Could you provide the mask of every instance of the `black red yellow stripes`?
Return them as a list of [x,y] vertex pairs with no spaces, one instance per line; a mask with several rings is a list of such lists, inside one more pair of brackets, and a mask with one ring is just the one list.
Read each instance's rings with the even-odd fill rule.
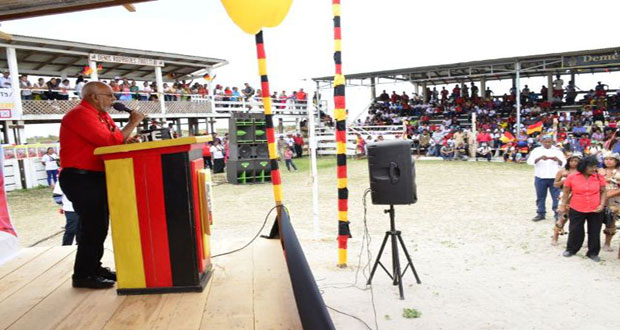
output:
[[345,96],[345,78],[342,71],[341,35],[340,0],[332,0],[332,5],[334,29],[334,59],[335,65],[334,88],[334,116],[336,123],[337,165],[338,195],[338,246],[339,250],[338,267],[346,267],[347,263],[347,242],[350,235],[348,216],[348,199],[347,176],[346,148],[347,138],[346,120],[347,118]]
[[261,90],[265,116],[267,142],[268,142],[269,157],[271,161],[271,175],[274,198],[276,205],[282,205],[282,194],[281,177],[278,164],[278,155],[276,145],[274,128],[273,124],[272,103],[267,72],[266,54],[265,53],[263,37],[263,32],[262,30],[255,35],[259,73],[261,80]]
[[206,205],[199,198],[204,185],[200,185],[199,173],[203,166],[201,144],[167,147],[106,154],[102,156],[105,161],[111,224],[118,279],[118,292],[122,294],[168,292],[201,291],[204,286],[205,277],[210,272],[209,239],[209,223],[201,220],[201,213],[209,212]]

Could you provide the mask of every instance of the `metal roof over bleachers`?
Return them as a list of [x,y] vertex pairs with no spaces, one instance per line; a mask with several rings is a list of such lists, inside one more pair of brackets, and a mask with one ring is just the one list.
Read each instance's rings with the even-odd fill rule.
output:
[[[65,73],[69,76],[74,76],[83,70],[84,66],[88,65],[89,55],[93,53],[135,58],[145,58],[163,61],[162,71],[164,78],[170,75],[177,77],[191,76],[203,72],[208,68],[216,68],[229,63],[226,60],[192,55],[185,55],[154,51],[142,50],[60,40],[17,35],[12,35],[12,40],[0,40],[0,47],[12,47],[16,49],[20,73],[32,75],[47,76],[59,76]],[[100,79],[110,79],[118,76],[142,81],[155,79],[155,74],[152,66],[127,63],[103,63],[103,68],[98,75]],[[7,68],[7,56],[5,52],[0,52],[0,68]]]
[[129,5],[135,3],[151,1],[153,0],[0,0],[0,21],[4,21],[16,19],[20,19],[39,16],[72,12],[77,11],[123,5]]
[[[515,72],[515,66],[518,61],[521,66],[520,75],[525,78],[558,73],[562,74],[571,73],[575,74],[620,71],[620,47],[609,48],[537,55],[522,56],[457,63],[378,71],[349,74],[345,74],[346,78],[349,83],[353,82],[368,86],[372,85],[370,79],[382,79],[396,81],[408,81],[412,83],[425,83],[432,85],[459,83],[464,81],[513,79]],[[317,82],[329,82],[333,81],[333,76],[312,78]]]

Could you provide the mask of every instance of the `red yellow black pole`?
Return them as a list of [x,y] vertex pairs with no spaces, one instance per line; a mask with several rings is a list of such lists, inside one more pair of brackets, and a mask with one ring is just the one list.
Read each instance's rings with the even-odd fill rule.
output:
[[[273,121],[272,106],[272,101],[270,96],[270,92],[267,71],[267,65],[263,37],[263,32],[262,30],[255,35],[259,73],[261,80],[261,89],[264,112],[265,116],[266,132],[271,169],[271,175],[274,198],[276,206],[282,205],[282,194],[281,177],[278,164],[278,158]],[[278,221],[280,218],[280,208],[278,208]]]
[[342,72],[341,35],[340,0],[332,0],[332,5],[334,28],[334,59],[335,65],[334,88],[334,117],[336,121],[336,134],[335,136],[337,148],[337,171],[338,193],[338,267],[347,267],[347,242],[350,235],[348,216],[348,199],[347,176],[346,150],[347,136],[346,121],[347,117],[345,101],[345,78]]

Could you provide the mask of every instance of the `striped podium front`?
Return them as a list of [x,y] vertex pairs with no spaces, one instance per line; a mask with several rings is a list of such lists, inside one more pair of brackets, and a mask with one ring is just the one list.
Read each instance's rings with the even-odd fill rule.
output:
[[95,154],[101,156],[105,163],[108,201],[117,278],[117,293],[122,294],[139,294],[173,292],[203,291],[212,271],[209,245],[211,217],[210,204],[210,172],[203,168],[202,147],[207,138],[189,137],[176,139],[113,146],[96,149]]

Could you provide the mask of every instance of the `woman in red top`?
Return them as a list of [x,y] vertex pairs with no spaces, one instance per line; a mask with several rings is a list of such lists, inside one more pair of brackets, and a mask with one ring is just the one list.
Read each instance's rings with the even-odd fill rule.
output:
[[577,167],[578,173],[571,174],[564,182],[562,202],[558,209],[558,212],[566,212],[567,205],[571,207],[568,212],[570,221],[569,228],[569,233],[566,251],[562,254],[567,258],[577,253],[580,249],[584,240],[584,224],[587,220],[588,234],[588,251],[585,255],[596,262],[600,261],[598,254],[600,250],[600,235],[603,218],[603,210],[607,199],[605,187],[606,183],[605,179],[602,175],[598,174],[598,160],[594,157],[590,156],[585,158],[580,161]]

